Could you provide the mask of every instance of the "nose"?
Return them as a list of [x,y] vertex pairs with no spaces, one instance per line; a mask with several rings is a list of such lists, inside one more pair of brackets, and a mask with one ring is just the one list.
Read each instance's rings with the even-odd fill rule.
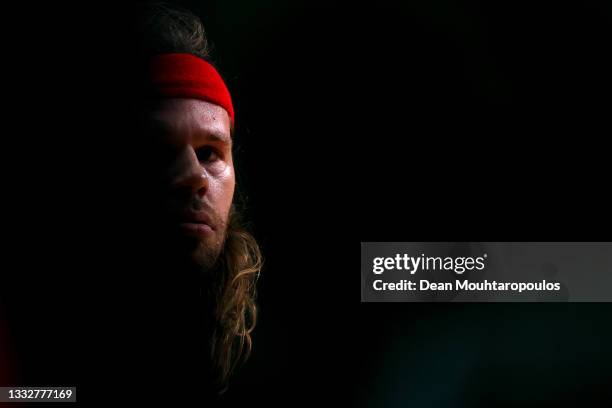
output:
[[191,195],[196,194],[201,197],[205,195],[209,187],[209,182],[208,175],[204,166],[202,166],[193,147],[192,146],[188,146],[180,157],[178,164],[178,168],[177,175],[172,184],[173,190],[178,191],[182,191]]

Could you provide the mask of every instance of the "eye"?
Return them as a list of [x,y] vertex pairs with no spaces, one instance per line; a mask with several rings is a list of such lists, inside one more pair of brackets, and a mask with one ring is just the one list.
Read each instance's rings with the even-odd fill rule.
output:
[[219,157],[216,151],[212,147],[208,146],[203,146],[197,149],[196,150],[196,154],[198,158],[199,161],[203,163],[208,163],[213,162],[219,159]]

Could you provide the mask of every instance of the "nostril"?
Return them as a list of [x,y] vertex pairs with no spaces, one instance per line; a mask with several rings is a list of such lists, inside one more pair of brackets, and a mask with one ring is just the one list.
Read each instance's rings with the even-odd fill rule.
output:
[[201,186],[197,191],[197,195],[201,197],[203,197],[205,194],[207,190],[206,186]]

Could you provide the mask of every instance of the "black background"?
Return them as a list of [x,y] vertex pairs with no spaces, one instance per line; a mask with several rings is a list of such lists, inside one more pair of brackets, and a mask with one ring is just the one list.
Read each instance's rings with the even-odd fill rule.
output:
[[[226,78],[236,102],[239,186],[247,202],[247,216],[265,254],[266,266],[259,283],[260,315],[253,354],[220,402],[227,407],[245,403],[283,405],[336,403],[342,406],[525,406],[594,405],[610,403],[610,307],[606,304],[476,304],[359,304],[357,274],[359,241],[584,241],[609,239],[608,161],[610,70],[609,52],[610,6],[603,2],[563,3],[417,1],[400,5],[266,1],[180,2],[201,16],[213,47],[213,57]],[[117,160],[125,160],[121,141],[130,135],[107,120],[125,96],[114,80],[121,69],[123,8],[99,3],[94,6],[38,6],[11,14],[7,53],[8,104],[3,170],[6,209],[3,295],[22,368],[21,384],[77,384],[81,402],[103,399],[96,394],[102,383],[130,382],[120,358],[146,336],[129,325],[141,301],[128,268],[105,251],[114,240],[112,211],[135,180],[123,180],[113,171]]]

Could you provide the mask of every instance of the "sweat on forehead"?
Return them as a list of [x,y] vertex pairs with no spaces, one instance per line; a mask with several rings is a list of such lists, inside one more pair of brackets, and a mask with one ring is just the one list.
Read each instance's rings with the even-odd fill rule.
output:
[[204,140],[231,143],[231,126],[229,116],[225,110],[219,106],[202,100],[181,98],[170,98],[159,100],[149,114],[150,126],[158,133],[169,135],[180,136],[191,141]]

